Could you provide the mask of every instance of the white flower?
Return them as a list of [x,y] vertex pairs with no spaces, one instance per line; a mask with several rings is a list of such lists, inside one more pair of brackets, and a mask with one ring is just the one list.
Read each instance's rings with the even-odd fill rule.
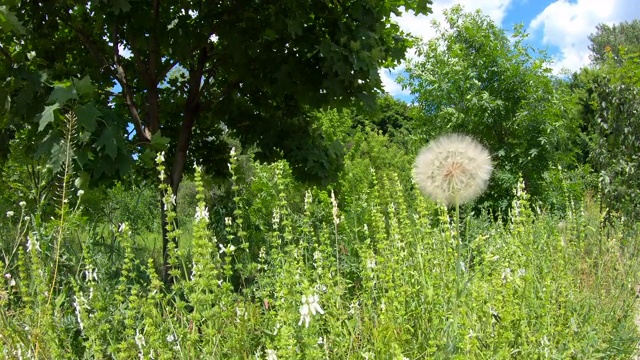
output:
[[511,278],[511,272],[512,272],[510,268],[505,268],[507,269],[504,269],[501,275],[501,278],[503,282],[506,282],[510,280]]
[[448,205],[462,204],[477,197],[485,190],[493,168],[489,152],[479,143],[470,137],[459,134],[448,134],[434,140],[426,147],[422,149],[415,160],[413,177],[421,191],[435,201]]
[[31,251],[34,246],[36,250],[41,251],[38,241],[34,238],[36,237],[33,238],[28,235],[27,236],[27,242],[26,247],[27,245],[27,251],[29,252]]
[[206,207],[200,207],[200,206],[196,208],[195,219],[196,222],[203,221],[208,222],[209,220],[209,215],[208,208]]
[[312,201],[312,195],[310,191],[308,189],[305,193],[304,205],[305,211],[311,203]]
[[372,269],[376,267],[376,263],[375,258],[369,258],[366,263],[367,268]]
[[7,217],[10,218],[13,216],[14,216],[14,212],[12,211],[7,211],[6,214]]
[[357,308],[358,310],[360,306],[358,301],[355,302],[349,304],[349,308],[348,313],[352,315],[355,314]]
[[218,244],[220,248],[219,253],[233,254],[236,248],[233,244],[229,244],[226,248],[224,245],[220,244]]
[[26,202],[25,201],[21,201],[20,203],[19,201],[19,205],[22,209],[23,208],[26,206]]
[[163,168],[160,172],[159,177],[160,180],[163,181],[165,181],[163,180],[167,177],[166,176]]
[[165,211],[169,210],[169,205],[173,205],[174,209],[176,205],[176,195],[174,194],[173,193],[170,197],[169,201],[165,201],[164,203],[164,207]]
[[323,310],[319,304],[319,296],[316,294],[312,295],[307,295],[309,296],[302,295],[301,299],[302,303],[299,310],[301,316],[298,325],[300,326],[304,322],[306,327],[308,327],[311,319],[311,315],[316,315],[317,313],[324,314]]
[[332,212],[333,217],[335,226],[336,225],[338,225],[340,221],[340,219],[338,215],[338,204],[334,194],[333,189],[331,192]]
[[276,351],[271,349],[267,349],[266,352],[266,360],[276,360],[278,359]]
[[84,195],[84,191],[82,190],[78,190],[77,195],[78,197],[82,197]]
[[235,147],[232,147],[230,152],[230,156],[233,157],[235,157],[236,153]]
[[156,163],[160,164],[164,162],[165,160],[164,155],[164,151],[159,153],[158,154],[155,160],[156,162]]
[[232,225],[232,218],[230,217],[225,217],[225,225],[230,226]]

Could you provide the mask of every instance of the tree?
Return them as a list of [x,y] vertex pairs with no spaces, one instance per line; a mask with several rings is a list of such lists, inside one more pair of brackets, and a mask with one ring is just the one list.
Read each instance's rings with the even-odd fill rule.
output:
[[[381,65],[398,64],[412,42],[389,17],[402,9],[427,14],[430,0],[332,2],[319,0],[311,1],[259,2],[243,0],[230,2],[182,1],[178,2],[111,0],[84,2],[68,0],[39,2],[11,0],[2,7],[2,48],[3,64],[0,77],[6,91],[1,96],[11,102],[2,111],[2,131],[9,136],[23,130],[55,156],[62,138],[57,125],[63,113],[71,111],[77,113],[78,145],[76,154],[78,165],[94,179],[126,172],[132,161],[131,152],[141,161],[152,163],[155,152],[165,150],[168,163],[166,183],[176,192],[189,163],[196,161],[211,172],[223,173],[230,149],[222,139],[225,132],[230,132],[244,144],[256,144],[260,150],[257,157],[270,160],[282,157],[291,161],[295,173],[309,177],[324,177],[339,164],[333,149],[323,146],[322,135],[312,124],[309,110],[322,106],[371,101],[382,84],[377,71]],[[167,237],[165,233],[165,260],[166,265]],[[114,83],[122,90],[112,91]]]
[[637,199],[640,194],[640,174],[637,170],[640,166],[640,121],[640,53],[621,53],[617,56],[611,53],[595,68],[586,68],[573,75],[570,82],[571,89],[574,96],[573,100],[579,110],[577,115],[581,124],[583,160],[597,177],[598,183],[597,190],[601,206],[608,209],[607,217],[621,214],[635,222],[638,218],[639,210]]
[[486,16],[479,12],[467,13],[458,5],[445,12],[445,24],[436,24],[437,36],[418,47],[418,58],[407,67],[407,74],[403,82],[411,91],[425,116],[425,121],[422,131],[426,139],[432,139],[445,132],[461,132],[472,136],[488,146],[493,158],[495,171],[487,192],[480,200],[495,209],[508,209],[519,175],[523,177],[529,192],[533,195],[543,194],[543,175],[554,161],[556,150],[561,144],[568,124],[563,121],[562,109],[554,92],[554,86],[545,55],[534,56],[534,51],[524,43],[526,36],[521,26],[516,26],[510,38]]
[[609,52],[618,62],[622,60],[620,52],[621,47],[627,48],[627,52],[636,52],[640,51],[640,20],[636,19],[630,22],[622,22],[618,24],[610,26],[606,24],[598,24],[595,32],[589,36],[590,43],[589,48],[591,52],[591,58],[594,63],[603,63],[607,58]]

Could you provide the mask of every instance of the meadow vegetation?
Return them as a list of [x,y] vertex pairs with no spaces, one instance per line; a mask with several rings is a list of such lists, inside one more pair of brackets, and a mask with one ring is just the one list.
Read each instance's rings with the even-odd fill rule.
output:
[[[638,57],[624,50],[599,56],[593,67],[564,78],[553,77],[547,66],[548,59],[523,45],[526,34],[517,28],[511,39],[484,15],[455,7],[446,13],[448,23],[436,38],[419,46],[422,57],[409,64],[404,82],[417,99],[412,105],[379,94],[374,111],[354,105],[307,111],[310,133],[319,134],[328,153],[308,157],[307,167],[327,174],[318,182],[299,176],[306,168],[291,158],[265,159],[263,148],[230,130],[218,138],[225,146],[223,177],[206,160],[193,156],[179,187],[170,180],[173,157],[167,139],[158,139],[128,160],[140,160],[128,174],[99,181],[86,175],[82,149],[92,142],[85,138],[87,85],[75,80],[68,86],[79,96],[52,112],[48,126],[58,135],[54,153],[33,153],[37,146],[29,128],[14,132],[0,170],[3,181],[0,185],[0,357],[11,359],[419,359],[630,359],[638,345],[636,286],[640,281],[637,205],[638,128]],[[474,156],[462,157],[450,144],[457,141]],[[459,169],[474,169],[464,181],[452,178]],[[451,158],[462,163],[445,169]]]

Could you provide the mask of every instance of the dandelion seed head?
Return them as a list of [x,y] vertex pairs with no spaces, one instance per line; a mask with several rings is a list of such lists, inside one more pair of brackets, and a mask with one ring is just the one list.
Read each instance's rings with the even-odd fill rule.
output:
[[459,134],[447,134],[436,139],[420,151],[415,161],[413,177],[418,186],[423,193],[435,201],[447,205],[461,204],[474,199],[485,190],[493,168],[489,152],[479,143],[470,137]]

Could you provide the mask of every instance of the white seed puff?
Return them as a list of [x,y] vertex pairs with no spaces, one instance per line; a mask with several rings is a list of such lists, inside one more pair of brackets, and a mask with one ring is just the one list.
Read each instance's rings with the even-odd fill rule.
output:
[[487,149],[475,140],[468,136],[454,133],[442,136],[432,141],[420,151],[415,161],[413,174],[414,180],[422,192],[435,201],[448,206],[461,204],[474,199],[482,193],[486,188],[493,169],[490,155]]

